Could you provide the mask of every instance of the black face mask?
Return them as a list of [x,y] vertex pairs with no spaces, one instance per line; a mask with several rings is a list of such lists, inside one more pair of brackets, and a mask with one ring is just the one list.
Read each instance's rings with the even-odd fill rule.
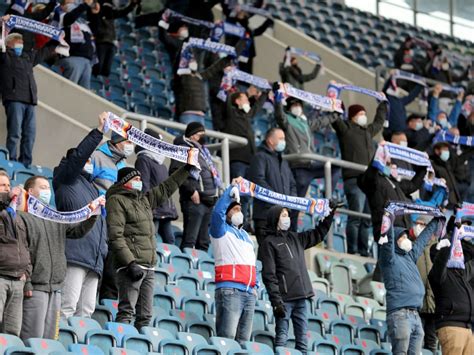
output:
[[11,201],[10,193],[6,192],[0,192],[0,211],[6,209],[9,205]]

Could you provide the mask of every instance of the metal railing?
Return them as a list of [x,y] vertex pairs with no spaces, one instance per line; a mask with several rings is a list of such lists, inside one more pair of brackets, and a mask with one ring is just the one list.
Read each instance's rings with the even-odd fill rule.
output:
[[[223,181],[225,185],[230,185],[230,168],[229,149],[237,147],[245,146],[249,143],[246,138],[241,137],[220,132],[212,130],[206,129],[206,136],[217,139],[221,142],[208,145],[209,150],[220,150],[221,152]],[[149,122],[157,126],[175,129],[182,131],[186,130],[186,124],[181,123],[165,119],[157,118],[140,114],[130,112],[126,112],[120,117],[123,119],[139,121],[141,130],[145,130]]]

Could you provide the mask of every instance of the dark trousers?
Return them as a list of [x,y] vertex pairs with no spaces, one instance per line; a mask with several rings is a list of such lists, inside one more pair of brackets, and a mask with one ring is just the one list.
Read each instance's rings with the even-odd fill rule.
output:
[[109,252],[106,258],[104,265],[103,276],[101,279],[101,283],[99,295],[99,300],[106,299],[111,299],[116,300],[118,296],[117,281],[117,275],[116,270],[113,259],[110,252]]
[[[319,178],[324,178],[324,164],[319,162],[312,162],[310,167],[300,168],[292,168],[296,184],[297,194],[300,197],[305,197],[312,180]],[[334,186],[335,187],[340,175],[340,169],[336,167],[332,167],[332,185],[334,190]]]
[[[7,101],[4,104],[7,121],[7,137],[6,144],[11,160],[17,160],[22,163],[28,168],[32,162],[32,153],[35,140],[36,130],[35,107],[36,106],[15,101]],[[20,153],[18,158],[17,149],[18,144],[20,145],[19,149]]]
[[423,348],[430,350],[435,355],[437,348],[437,339],[435,323],[435,315],[428,313],[420,313],[420,316],[425,334],[424,337],[424,343]]
[[307,338],[308,318],[307,316],[308,312],[306,299],[299,300],[284,302],[285,308],[286,309],[284,318],[276,318],[275,339],[275,347],[285,347],[288,339],[289,324],[290,318],[293,324],[294,332],[296,343],[295,348],[304,354],[307,354]]
[[98,76],[100,75],[106,77],[110,75],[111,68],[116,50],[115,45],[111,43],[101,43],[96,45],[98,59],[98,63],[94,65],[93,70],[93,75]]
[[115,321],[117,322],[130,324],[135,317],[134,326],[139,330],[143,327],[149,325],[153,314],[153,301],[154,279],[155,279],[153,270],[144,270],[144,275],[140,280],[133,282],[129,277],[126,269],[123,269],[117,273],[119,300],[117,316]]
[[186,201],[181,201],[181,208],[183,215],[183,235],[181,245],[181,249],[188,248],[195,248],[200,250],[207,251],[210,243],[209,232],[208,233],[212,210],[212,207],[207,206],[202,203],[198,204],[194,204],[190,199]]
[[160,237],[161,236],[164,243],[173,244],[175,243],[175,239],[172,226],[172,220],[167,218],[163,218],[165,219],[154,219],[155,231],[159,233]]

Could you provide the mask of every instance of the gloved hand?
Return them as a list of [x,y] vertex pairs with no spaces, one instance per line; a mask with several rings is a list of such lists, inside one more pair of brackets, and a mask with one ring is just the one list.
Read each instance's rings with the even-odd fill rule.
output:
[[334,198],[329,200],[329,206],[333,212],[334,211],[336,210],[336,209],[344,206],[344,202],[340,200]]
[[128,265],[127,270],[128,275],[133,282],[140,280],[143,277],[144,273],[143,269],[134,261],[133,261]]
[[284,304],[282,303],[279,304],[273,307],[273,313],[276,318],[284,318],[286,315],[286,309]]

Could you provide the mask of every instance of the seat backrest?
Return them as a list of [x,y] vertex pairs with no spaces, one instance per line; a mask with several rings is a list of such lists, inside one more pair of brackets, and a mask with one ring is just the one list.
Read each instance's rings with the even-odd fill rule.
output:
[[128,349],[119,348],[113,347],[112,349],[111,347],[109,354],[112,355],[140,355],[140,352],[134,350]]
[[177,340],[163,340],[160,344],[160,352],[164,354],[183,355],[188,355],[188,349],[186,345],[186,344],[181,341]]
[[206,345],[208,344],[206,340],[201,336],[197,334],[185,332],[178,332],[177,337],[177,339],[183,341],[181,342],[185,343],[191,353],[193,352],[193,348],[197,345]]
[[113,322],[107,322],[105,325],[105,329],[111,331],[115,335],[118,344],[122,344],[122,339],[124,335],[139,335],[138,330],[133,326],[129,324]]
[[336,344],[330,341],[326,340],[319,340],[314,343],[313,347],[313,351],[314,351],[318,354],[338,355],[338,350]]
[[348,266],[342,263],[332,263],[330,267],[330,280],[332,285],[332,289],[334,292],[346,294],[350,295],[352,292],[352,281],[351,274],[350,270]]
[[29,346],[39,354],[48,354],[55,351],[66,353],[66,350],[62,344],[58,341],[49,339],[37,338],[31,338],[27,340],[26,339],[25,345]]
[[170,340],[174,340],[175,338],[170,332],[164,329],[149,327],[142,327],[140,331],[142,335],[143,334],[148,336],[152,343],[154,352],[155,351],[159,351],[159,345],[162,340],[166,339]]
[[172,334],[177,334],[177,332],[181,331],[184,329],[184,325],[182,321],[179,318],[171,316],[166,316],[168,317],[159,317],[155,319],[155,323],[154,326],[160,328],[164,329],[168,331]]
[[69,345],[69,351],[73,352],[75,354],[96,355],[106,355],[100,348],[94,345],[76,344],[73,344]]
[[252,342],[248,341],[244,343],[243,348],[247,350],[253,354],[258,354],[273,355],[274,353],[272,349],[268,346],[264,344],[256,342]]
[[69,325],[74,329],[78,337],[78,341],[81,343],[85,343],[85,337],[88,331],[93,330],[100,330],[102,329],[99,323],[93,319],[84,317],[69,317],[68,320]]
[[8,334],[0,333],[0,353],[3,353],[8,347],[13,346],[25,346],[20,338],[13,335]]
[[209,343],[216,346],[221,350],[222,354],[226,354],[230,351],[235,350],[240,350],[241,348],[238,342],[234,341],[236,340],[220,337],[211,337],[209,341]]
[[360,339],[367,339],[373,341],[379,345],[381,341],[381,337],[380,332],[378,328],[373,326],[359,326],[357,330],[357,337]]
[[198,296],[193,296],[189,297],[185,297],[182,299],[181,308],[187,311],[190,311],[196,314],[201,318],[208,312],[207,307],[208,309],[208,305],[207,301]]

